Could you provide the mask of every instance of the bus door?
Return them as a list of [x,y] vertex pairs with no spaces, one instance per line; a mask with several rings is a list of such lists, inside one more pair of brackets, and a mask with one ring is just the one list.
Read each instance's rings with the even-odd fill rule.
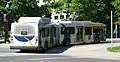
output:
[[83,29],[82,31],[83,28],[81,27],[77,27],[77,33],[76,38],[76,42],[83,42],[83,35],[82,37],[83,33]]
[[59,43],[60,39],[59,41],[60,37],[59,30],[60,30],[58,25],[56,25],[55,30],[56,34],[56,38],[55,39],[56,45],[59,45]]
[[77,27],[77,31],[76,38],[76,42],[79,42],[80,40],[80,27]]
[[41,37],[42,35],[41,40],[44,44],[47,42],[47,45],[46,43],[47,47],[51,47],[52,46],[49,38],[50,38],[49,33],[49,27],[46,27],[42,28],[42,30]]
[[83,26],[81,26],[80,31],[81,29],[80,35],[81,33],[81,41],[83,41],[84,43],[85,39],[85,27]]
[[75,43],[76,41],[76,31],[75,33],[76,29],[75,26],[71,26],[73,27],[68,27],[69,30],[70,40],[71,43]]
[[54,47],[55,44],[56,46],[57,41],[56,43],[56,27],[52,25],[50,28],[50,41]]
[[94,41],[93,36],[93,28],[91,27],[85,27],[85,38],[84,42],[86,43],[90,43]]
[[73,28],[71,27],[61,27],[61,32],[60,39],[60,43],[63,45],[67,45],[71,43],[71,36],[73,35],[71,35]]

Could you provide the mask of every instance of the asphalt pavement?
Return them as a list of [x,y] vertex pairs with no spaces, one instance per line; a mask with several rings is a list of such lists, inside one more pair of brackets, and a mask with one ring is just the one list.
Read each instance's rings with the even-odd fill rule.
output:
[[[19,50],[10,50],[9,48],[9,44],[0,44],[0,62],[120,62],[120,58],[119,61],[118,59],[120,56],[113,53],[110,53],[105,50],[104,49],[108,47],[109,47],[110,43],[100,43],[98,44],[92,44],[78,45],[64,46],[54,47],[50,49],[45,53],[38,52],[34,51],[29,51],[23,52]],[[120,45],[118,42],[117,45]],[[117,58],[117,59],[113,59],[116,58]],[[119,54],[118,52],[117,54]],[[109,56],[111,57],[108,57]]]
[[87,58],[80,58],[65,56],[55,56],[48,55],[44,56],[25,56],[11,57],[3,57],[1,61],[0,59],[1,62],[120,62],[120,61],[116,60],[113,60],[101,59]]
[[[74,46],[70,48],[64,52],[62,53],[70,56],[72,56],[80,58],[90,58],[103,59],[117,60],[120,60],[120,53],[109,52],[108,53],[107,48],[111,47],[111,43],[109,42],[100,42],[102,43],[93,44],[79,45]],[[115,43],[117,42],[113,43],[113,47],[116,46],[120,46],[120,42]]]

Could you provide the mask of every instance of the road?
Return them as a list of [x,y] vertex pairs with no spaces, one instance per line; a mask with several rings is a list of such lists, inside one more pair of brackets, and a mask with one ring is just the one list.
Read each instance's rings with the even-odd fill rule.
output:
[[[63,52],[69,51],[67,50],[71,48],[74,46],[63,46],[51,48],[50,50],[45,53],[37,52],[30,51],[22,52],[18,50],[11,50],[9,49],[9,45],[4,44],[0,44],[0,62],[120,62],[120,60],[115,60],[107,59],[89,58],[85,57],[87,58],[81,57],[82,58],[78,57],[80,58],[74,56],[66,55],[67,54]],[[84,46],[86,45],[82,45],[80,46]],[[80,53],[79,51],[78,53]]]

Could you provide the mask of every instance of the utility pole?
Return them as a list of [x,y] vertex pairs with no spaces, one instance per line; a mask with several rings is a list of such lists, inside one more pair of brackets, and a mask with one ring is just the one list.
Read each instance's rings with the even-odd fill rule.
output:
[[112,16],[113,12],[112,10],[111,13],[111,49],[113,46],[113,14]]

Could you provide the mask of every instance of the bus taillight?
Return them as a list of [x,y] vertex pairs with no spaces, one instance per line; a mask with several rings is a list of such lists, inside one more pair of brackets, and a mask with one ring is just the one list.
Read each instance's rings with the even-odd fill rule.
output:
[[12,32],[10,32],[10,39],[12,42],[13,39]]
[[38,42],[38,36],[35,36],[35,44],[39,43]]
[[13,36],[10,36],[10,40],[12,41],[13,40]]
[[36,35],[35,40],[38,41],[38,36],[37,37]]

